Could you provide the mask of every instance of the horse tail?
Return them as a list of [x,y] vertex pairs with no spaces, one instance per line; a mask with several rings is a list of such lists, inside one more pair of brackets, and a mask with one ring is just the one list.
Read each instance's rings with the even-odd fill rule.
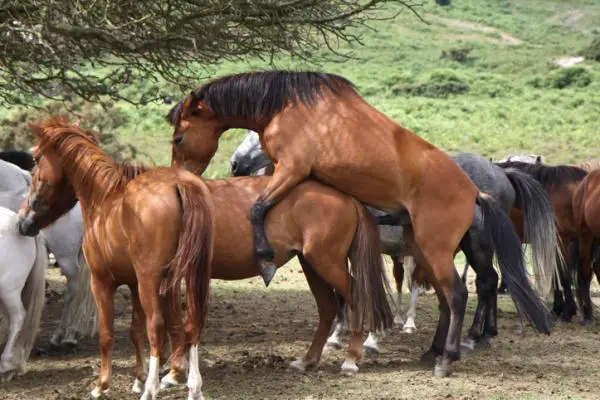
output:
[[366,323],[369,330],[374,332],[390,329],[393,325],[393,314],[390,306],[391,290],[385,272],[380,242],[378,225],[362,204],[353,199],[358,217],[358,223],[349,253],[352,274],[351,289],[351,295],[353,308],[351,315],[351,325],[353,329],[359,329]]
[[558,274],[557,268],[565,265],[559,245],[560,240],[558,235],[555,215],[553,207],[547,194],[539,182],[528,175],[516,169],[511,168],[504,170],[516,193],[516,206],[524,211],[524,232],[525,240],[532,245],[533,266],[536,278],[536,289],[543,299],[548,299],[552,292],[554,276]]
[[185,280],[188,306],[188,317],[199,332],[203,329],[208,308],[209,293],[212,270],[212,259],[214,240],[214,213],[208,190],[194,182],[180,180],[177,184],[177,192],[182,206],[181,227],[177,249],[161,287],[161,295],[168,289],[176,296],[173,302],[173,307],[179,307],[178,297],[181,280]]
[[98,327],[98,316],[96,303],[91,288],[91,270],[86,261],[81,247],[80,246],[77,257],[77,265],[78,269],[77,278],[77,283],[74,300],[73,299],[74,308],[68,325],[81,337],[92,336],[96,334]]
[[48,254],[45,241],[43,234],[38,234],[35,238],[36,255],[33,267],[27,279],[21,295],[22,301],[26,311],[25,319],[14,349],[21,349],[16,351],[13,356],[13,362],[19,366],[23,366],[28,360],[38,332],[45,303],[45,278],[48,261]]
[[523,311],[529,321],[536,330],[541,333],[550,333],[552,326],[549,312],[541,300],[536,294],[528,279],[521,244],[509,217],[488,194],[480,193],[476,201],[482,211],[484,230],[489,236],[490,241],[494,248],[503,278],[518,309]]

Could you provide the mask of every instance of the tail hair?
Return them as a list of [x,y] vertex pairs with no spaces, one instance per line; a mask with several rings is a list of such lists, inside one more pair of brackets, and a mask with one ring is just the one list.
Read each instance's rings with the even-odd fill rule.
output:
[[524,235],[526,240],[531,246],[536,288],[538,292],[544,299],[549,300],[552,294],[554,276],[559,274],[558,268],[563,267],[564,263],[559,245],[560,239],[557,230],[557,221],[552,204],[546,192],[540,183],[527,174],[513,168],[504,170],[515,190],[517,197],[517,205],[523,210],[524,218]]
[[384,263],[381,250],[378,225],[362,204],[355,200],[354,201],[358,217],[358,224],[349,254],[352,274],[351,290],[352,306],[350,321],[352,329],[360,329],[365,323],[370,331],[384,331],[393,327],[393,314],[390,306],[391,296],[391,289],[384,270]]
[[160,294],[164,296],[170,290],[170,295],[174,296],[173,307],[179,307],[180,284],[183,279],[186,284],[187,301],[188,307],[187,312],[191,323],[201,331],[204,326],[208,309],[214,239],[214,215],[212,203],[207,190],[195,183],[185,181],[177,183],[177,191],[182,205],[182,222],[177,250],[171,262],[161,285]]
[[484,227],[494,248],[503,278],[518,309],[523,311],[531,325],[540,333],[551,333],[552,325],[549,311],[535,292],[528,279],[526,271],[521,243],[508,216],[489,195],[480,193],[476,201],[483,215]]

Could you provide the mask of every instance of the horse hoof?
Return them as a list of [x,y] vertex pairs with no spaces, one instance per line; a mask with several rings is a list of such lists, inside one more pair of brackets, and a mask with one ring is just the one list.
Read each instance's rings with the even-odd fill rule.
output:
[[56,348],[60,347],[61,340],[60,337],[57,337],[53,336],[50,340],[49,342],[51,346]]
[[447,377],[451,375],[450,366],[448,362],[443,360],[442,360],[438,363],[436,363],[434,370],[434,376],[436,377],[443,378]]
[[137,394],[141,394],[143,391],[143,384],[140,380],[136,378],[134,381],[132,388],[132,392]]
[[586,319],[582,320],[580,324],[584,326],[592,325],[593,324],[593,320],[591,319]]
[[105,389],[103,390],[99,387],[98,386],[94,388],[90,394],[93,399],[97,399],[101,398],[104,395],[108,393],[109,389]]
[[404,327],[402,331],[403,333],[410,334],[414,334],[416,331],[416,327]]
[[306,365],[304,361],[302,360],[294,360],[296,361],[292,361],[289,366],[290,366],[291,369],[297,372],[304,373],[306,370]]
[[355,375],[359,370],[358,366],[354,363],[352,362],[344,361],[341,368],[341,372],[343,375],[350,376]]
[[438,353],[431,349],[421,355],[420,360],[420,362],[424,364],[430,365],[434,365],[438,356],[439,356]]
[[160,389],[164,389],[175,386],[179,385],[179,383],[175,377],[174,377],[169,373],[162,378],[160,382]]
[[394,323],[396,326],[400,326],[404,325],[406,321],[405,320],[401,315],[397,315],[395,316],[394,317]]
[[372,345],[366,344],[367,345],[363,345],[364,350],[367,355],[371,356],[375,356],[380,354],[379,348]]

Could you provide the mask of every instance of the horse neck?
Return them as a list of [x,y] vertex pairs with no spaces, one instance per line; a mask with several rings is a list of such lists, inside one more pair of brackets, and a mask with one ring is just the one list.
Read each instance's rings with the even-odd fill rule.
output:
[[59,151],[65,170],[67,176],[72,185],[78,199],[79,198],[84,215],[91,215],[100,210],[103,203],[110,197],[115,197],[122,196],[127,180],[123,173],[121,168],[107,155],[99,148],[94,148],[83,143],[78,146],[74,146],[67,152],[63,152]]

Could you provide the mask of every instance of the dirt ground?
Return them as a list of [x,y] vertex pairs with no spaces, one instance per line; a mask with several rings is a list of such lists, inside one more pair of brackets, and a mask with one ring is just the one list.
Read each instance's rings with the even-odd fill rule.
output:
[[[524,399],[590,399],[599,397],[597,386],[600,376],[600,325],[580,326],[578,316],[573,324],[557,324],[551,336],[537,336],[529,327],[524,337],[517,336],[518,320],[509,297],[501,295],[499,317],[500,334],[491,347],[479,349],[454,365],[454,373],[450,378],[442,379],[432,377],[432,369],[418,363],[419,355],[429,347],[433,337],[437,315],[437,300],[432,292],[420,297],[418,304],[416,335],[407,335],[396,329],[385,337],[381,344],[381,353],[377,358],[364,358],[359,374],[352,377],[341,376],[339,370],[344,354],[342,350],[332,350],[325,354],[318,369],[302,375],[289,371],[287,365],[306,351],[316,325],[316,307],[297,263],[291,263],[279,271],[271,287],[267,290],[258,278],[241,282],[213,282],[212,306],[201,352],[201,371],[204,382],[203,391],[206,399]],[[55,269],[50,272],[50,290],[37,352],[30,360],[26,374],[0,386],[0,399],[77,399],[88,398],[99,362],[97,338],[83,340],[76,350],[60,354],[45,351],[63,303],[57,293],[63,290],[62,280]],[[134,354],[128,331],[130,316],[129,292],[124,287],[117,295],[116,341],[113,384],[107,397],[111,399],[138,399],[130,391],[134,376]],[[159,399],[186,399],[185,386],[161,391]],[[473,276],[469,280],[470,301],[466,324],[470,324],[475,303]]]

